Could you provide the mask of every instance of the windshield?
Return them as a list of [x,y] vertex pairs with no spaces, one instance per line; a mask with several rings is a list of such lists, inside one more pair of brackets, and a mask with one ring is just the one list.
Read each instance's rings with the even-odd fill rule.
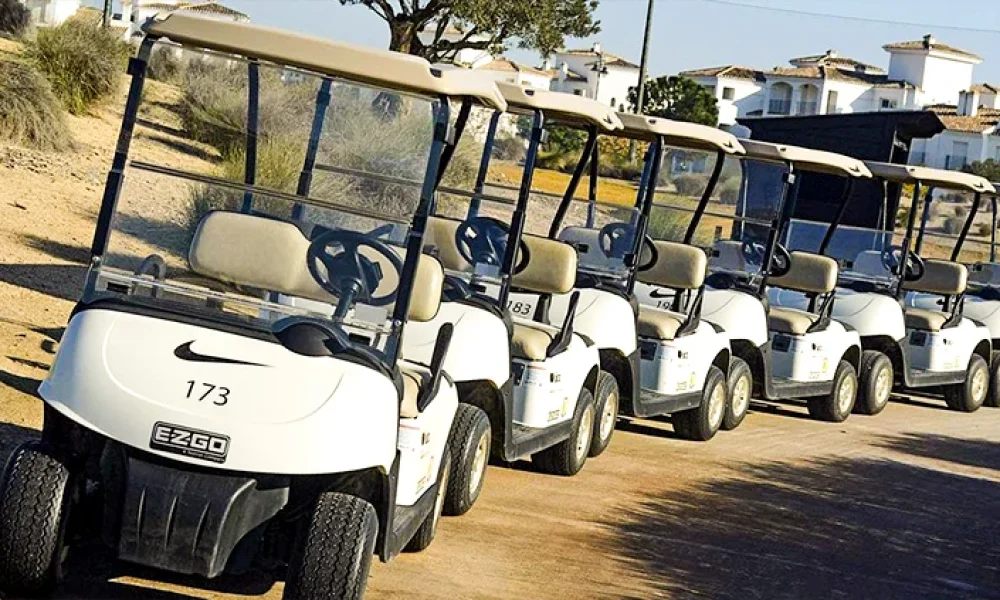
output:
[[[935,190],[928,209],[924,206],[924,211],[918,217],[918,225],[925,220],[926,224],[919,252],[922,257],[946,260],[950,260],[963,228],[969,217],[975,195],[970,192]],[[989,198],[982,198],[965,242],[958,257],[958,261],[967,264],[973,264],[989,260],[989,251],[991,224],[991,207]]]
[[[314,74],[160,43],[154,51],[120,198],[111,226],[109,245],[93,278],[90,293],[142,304],[170,306],[177,310],[265,329],[286,316],[332,317],[376,345],[395,329],[390,316],[402,292],[401,281],[407,235],[418,201],[432,139],[434,110],[429,100],[325,79]],[[247,125],[255,103],[259,116],[256,129]],[[164,160],[182,150],[183,161]]]

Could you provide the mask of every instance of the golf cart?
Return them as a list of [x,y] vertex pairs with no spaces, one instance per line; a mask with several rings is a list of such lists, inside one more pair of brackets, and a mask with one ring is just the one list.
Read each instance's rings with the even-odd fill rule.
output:
[[[969,284],[965,300],[965,315],[983,324],[990,330],[993,348],[990,364],[990,391],[984,404],[990,407],[1000,407],[1000,355],[996,349],[1000,343],[1000,285],[1000,264],[997,259],[997,230],[1000,225],[998,218],[998,197],[995,191],[990,197],[991,214],[989,247],[987,260],[981,260],[970,265]],[[996,190],[1000,183],[991,183]]]
[[[581,255],[576,284],[580,299],[573,316],[576,327],[600,348],[602,368],[609,376],[598,384],[599,421],[595,425],[594,447],[602,451],[612,433],[618,413],[617,399],[621,393],[621,413],[635,418],[669,414],[677,432],[683,438],[705,441],[713,437],[722,424],[726,406],[726,376],[730,355],[727,335],[698,320],[697,301],[673,310],[635,306],[633,292],[637,281],[687,291],[701,288],[708,262],[703,250],[689,245],[649,240],[645,234],[660,166],[668,146],[695,148],[717,153],[720,168],[725,156],[743,152],[735,137],[714,128],[642,116],[619,114],[625,129],[603,135],[648,144],[643,171],[632,210],[598,205],[598,130],[589,128],[587,144],[549,226],[548,237],[572,243]],[[530,310],[556,322],[565,319],[570,307],[565,298],[546,299],[522,293],[515,299]],[[577,189],[589,162],[590,170],[589,203],[575,201]],[[508,104],[516,106],[517,100],[507,95]]]
[[[723,329],[730,337],[733,356],[742,362],[739,373],[751,377],[755,396],[768,400],[806,399],[811,417],[839,423],[848,417],[854,405],[861,348],[857,333],[831,318],[839,265],[832,259],[803,251],[790,252],[778,242],[791,217],[797,197],[796,179],[800,170],[836,175],[847,179],[871,176],[861,162],[837,154],[749,140],[739,140],[747,152],[742,164],[741,202],[747,207],[749,190],[763,191],[758,203],[765,206],[768,219],[734,227],[731,240],[715,240],[711,251],[709,285],[704,294],[702,319]],[[774,306],[767,299],[771,288],[794,291],[809,298],[803,309]],[[655,305],[658,288],[647,288],[642,302]]]
[[[519,99],[511,114],[492,116],[475,192],[442,188],[451,198],[439,196],[435,214],[428,220],[424,252],[437,257],[445,267],[445,297],[438,315],[427,323],[409,328],[402,355],[412,360],[424,360],[433,354],[436,332],[446,324],[453,325],[452,348],[444,364],[458,390],[460,401],[484,411],[492,430],[492,454],[506,462],[530,458],[535,467],[546,473],[568,476],[578,473],[588,457],[595,414],[594,397],[600,377],[599,349],[577,332],[572,317],[553,326],[512,305],[511,294],[519,290],[555,297],[572,294],[577,268],[577,251],[569,244],[524,233],[528,218],[531,184],[546,122],[550,119],[582,121],[607,131],[621,126],[613,112],[599,103],[576,96],[498,84],[504,96]],[[495,133],[503,120],[513,122],[525,117],[532,123],[520,186],[514,198],[483,194]],[[448,501],[461,511],[479,492],[477,486],[491,449],[488,436],[462,456],[452,456],[455,480],[468,482]],[[580,295],[573,293],[568,302],[576,305]]]
[[[51,371],[39,391],[46,407],[42,437],[13,451],[0,485],[0,589],[16,598],[47,593],[60,581],[67,550],[102,540],[117,559],[168,571],[211,578],[261,565],[285,572],[284,598],[361,598],[374,551],[386,562],[404,550],[422,550],[434,538],[449,478],[449,441],[459,404],[456,388],[442,368],[453,328],[440,327],[431,360],[424,364],[399,359],[401,344],[411,326],[433,320],[438,315],[445,275],[439,261],[421,252],[425,226],[441,170],[448,164],[452,104],[482,104],[501,111],[506,105],[494,84],[458,73],[441,73],[419,58],[307,37],[259,26],[196,17],[182,12],[148,20],[139,50],[129,65],[131,82],[118,143],[99,212],[84,293],[73,312]],[[247,126],[243,134],[245,170],[234,176],[193,160],[176,166],[155,162],[156,146],[136,133],[150,58],[154,50],[183,54],[190,66],[247,95]],[[411,155],[377,157],[386,172],[412,169],[425,177],[421,192],[399,199],[375,177],[363,185],[340,177],[310,186],[316,156],[343,155],[338,143],[366,144],[394,132],[406,119],[416,137]],[[278,137],[306,157],[298,193],[275,188],[256,160]],[[373,234],[388,225],[405,232],[401,246]],[[295,306],[280,297],[306,297],[333,312]],[[339,129],[363,118],[366,127]],[[277,96],[286,101],[276,106],[262,100]]]
[[[955,411],[974,412],[986,402],[991,388],[996,389],[997,372],[992,350],[995,337],[986,323],[997,308],[996,300],[981,286],[969,293],[969,267],[958,262],[974,224],[983,195],[995,193],[995,188],[984,178],[960,172],[886,163],[868,163],[871,170],[886,183],[894,184],[897,206],[903,185],[913,185],[913,200],[901,246],[890,246],[887,241],[857,258],[863,265],[857,269],[874,282],[875,289],[853,301],[858,329],[874,348],[888,356],[904,389],[934,388],[942,391],[948,407]],[[962,196],[972,195],[971,206],[959,236],[928,233],[928,227],[935,190]],[[981,263],[972,267],[973,275],[982,280],[988,268]],[[942,242],[932,244],[928,239],[931,235]],[[926,187],[922,210],[921,215],[921,192]],[[854,289],[864,289],[865,283],[853,285]],[[919,214],[921,219],[919,231],[915,225]],[[905,294],[906,309],[900,306]]]

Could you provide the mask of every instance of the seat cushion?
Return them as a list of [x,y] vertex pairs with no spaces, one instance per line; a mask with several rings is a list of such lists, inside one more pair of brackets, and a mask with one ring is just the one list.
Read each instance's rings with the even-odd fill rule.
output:
[[514,356],[518,358],[535,361],[544,361],[547,357],[548,349],[558,334],[558,329],[538,323],[516,320],[513,325],[513,332],[511,350]]
[[400,368],[403,382],[403,398],[400,407],[400,418],[415,418],[419,416],[418,403],[419,394],[425,382],[423,375],[416,371],[404,368]]
[[907,328],[931,331],[940,331],[944,325],[948,318],[948,314],[938,311],[915,308],[906,308],[905,313],[905,324]]
[[675,338],[677,332],[688,317],[682,314],[646,306],[640,306],[637,329],[640,337],[651,338],[663,340],[671,340]]
[[800,310],[781,307],[772,307],[769,312],[768,323],[771,331],[796,335],[804,335],[813,324],[819,320],[819,316]]

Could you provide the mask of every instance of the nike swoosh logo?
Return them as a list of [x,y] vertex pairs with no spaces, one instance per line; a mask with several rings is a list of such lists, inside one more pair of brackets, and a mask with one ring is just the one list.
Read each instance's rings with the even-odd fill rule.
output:
[[675,296],[674,292],[664,292],[658,289],[655,289],[649,292],[650,297],[659,299],[668,298],[672,298]]
[[262,364],[202,354],[196,352],[191,349],[194,339],[177,347],[174,351],[175,357],[184,361],[206,363],[239,365],[264,367],[267,366]]

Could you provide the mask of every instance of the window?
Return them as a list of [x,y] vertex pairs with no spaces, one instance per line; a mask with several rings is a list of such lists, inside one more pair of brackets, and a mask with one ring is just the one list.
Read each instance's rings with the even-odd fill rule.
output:
[[724,87],[723,89],[722,98],[725,100],[734,100],[735,96],[735,89],[731,87]]
[[826,114],[837,114],[839,109],[837,105],[838,104],[839,96],[838,92],[834,90],[829,90],[827,97],[827,103]]
[[617,103],[615,98],[612,98],[609,104],[613,109],[616,104]]
[[583,90],[579,89],[575,89],[577,90],[573,90],[573,94],[577,96],[583,96],[584,94]]
[[887,98],[882,98],[880,102],[880,109],[885,110],[893,109],[897,108],[897,104],[896,100],[891,99]]

